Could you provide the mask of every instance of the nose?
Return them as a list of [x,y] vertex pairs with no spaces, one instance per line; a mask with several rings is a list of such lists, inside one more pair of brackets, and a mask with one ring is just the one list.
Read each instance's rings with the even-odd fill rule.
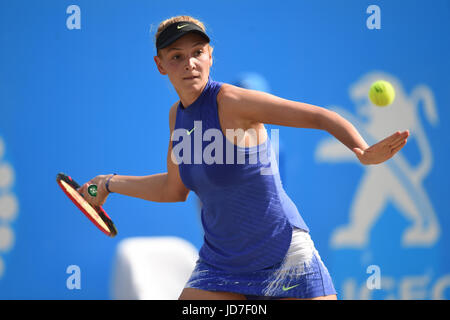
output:
[[187,64],[185,66],[185,70],[187,71],[195,69],[194,59],[193,58],[189,58],[188,60],[187,58]]

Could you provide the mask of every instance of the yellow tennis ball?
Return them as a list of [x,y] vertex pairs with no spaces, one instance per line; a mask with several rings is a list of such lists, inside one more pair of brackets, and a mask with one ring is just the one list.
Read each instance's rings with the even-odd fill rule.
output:
[[369,91],[369,98],[374,105],[378,106],[382,106],[382,107],[390,105],[394,101],[395,97],[395,91],[392,85],[388,81],[380,80],[373,83]]

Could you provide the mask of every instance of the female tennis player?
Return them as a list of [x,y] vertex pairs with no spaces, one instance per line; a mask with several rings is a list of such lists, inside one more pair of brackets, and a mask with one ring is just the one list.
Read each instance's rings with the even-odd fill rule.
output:
[[[309,229],[294,204],[285,192],[281,183],[273,148],[263,124],[325,130],[351,150],[363,165],[381,164],[396,154],[406,143],[409,131],[398,132],[369,147],[353,125],[336,113],[321,107],[280,98],[270,94],[245,89],[212,80],[210,76],[210,69],[213,63],[212,48],[203,23],[189,16],[178,16],[161,22],[155,37],[157,55],[153,58],[161,75],[167,75],[180,99],[172,105],[169,112],[170,136],[167,157],[167,172],[145,176],[99,175],[82,186],[79,190],[89,202],[102,206],[111,192],[158,202],[171,202],[186,201],[190,189],[194,191],[202,202],[201,218],[205,239],[195,268],[179,299],[338,299],[333,282],[310,237]],[[98,197],[91,197],[86,190],[91,183],[98,186]]]

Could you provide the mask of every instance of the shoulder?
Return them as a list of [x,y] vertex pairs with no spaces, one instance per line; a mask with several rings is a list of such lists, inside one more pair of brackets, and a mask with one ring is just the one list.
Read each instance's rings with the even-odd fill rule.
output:
[[217,95],[217,103],[221,112],[228,113],[234,117],[240,117],[241,113],[245,107],[246,103],[246,99],[249,90],[245,89],[232,85],[224,83],[221,87],[220,91]]
[[247,89],[228,84],[223,84],[221,89],[217,96],[217,102],[223,110],[224,112],[233,114],[234,116],[239,118],[254,121],[249,118],[248,119],[249,113],[253,113],[257,111],[259,106],[261,102],[268,100],[268,95],[265,93],[249,89]]
[[217,99],[218,103],[232,103],[238,101],[247,90],[230,84],[224,83],[223,83],[217,96]]
[[234,117],[238,116],[237,109],[241,94],[240,93],[239,87],[225,83],[223,83],[217,95],[217,102],[219,113],[222,115],[228,115]]
[[247,108],[259,103],[263,101],[269,101],[275,97],[267,93],[249,89],[243,88],[236,86],[224,83],[221,88],[217,96],[217,102],[231,108],[237,109],[242,111],[242,108]]
[[224,83],[221,88],[217,96],[217,101],[219,116],[226,120],[232,121],[232,125],[243,128],[247,128],[251,126],[254,121],[247,116],[251,108],[252,104],[252,100],[251,96],[255,91],[238,87],[233,85],[227,84]]

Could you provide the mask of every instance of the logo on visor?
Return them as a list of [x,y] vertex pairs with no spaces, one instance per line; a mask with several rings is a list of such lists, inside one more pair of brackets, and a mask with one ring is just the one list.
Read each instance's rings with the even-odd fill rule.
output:
[[183,25],[179,25],[178,24],[177,29],[181,29],[189,25],[187,24]]

